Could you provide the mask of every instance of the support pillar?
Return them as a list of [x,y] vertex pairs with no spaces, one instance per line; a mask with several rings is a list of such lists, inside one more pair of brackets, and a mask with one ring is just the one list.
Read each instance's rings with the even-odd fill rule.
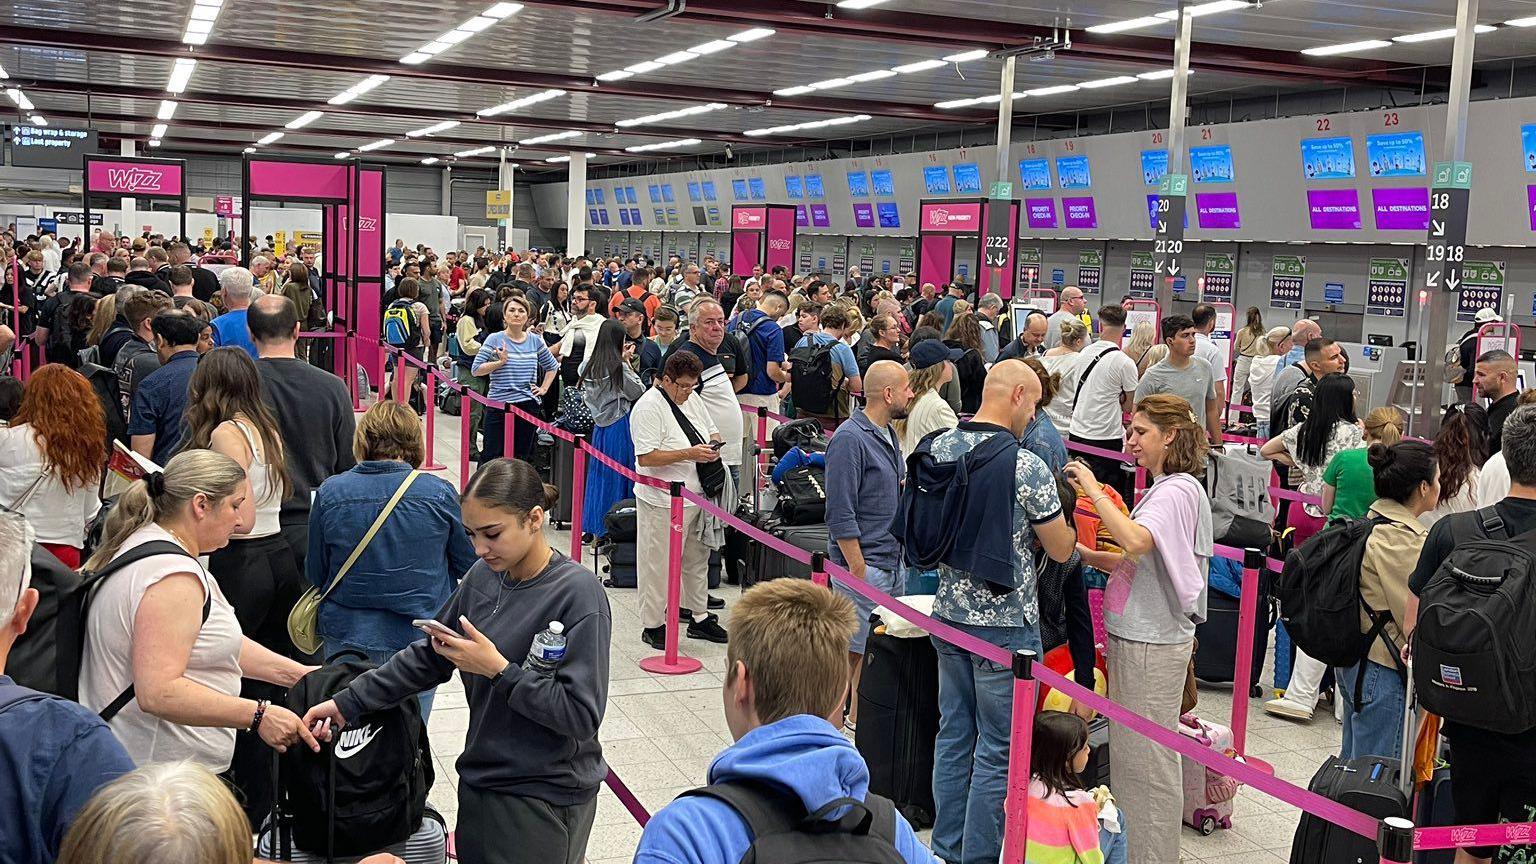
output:
[[585,196],[587,177],[587,155],[582,152],[571,152],[568,167],[566,247],[566,256],[577,259],[585,254],[585,215],[586,211]]
[[996,165],[996,180],[1006,182],[1010,178],[1012,169],[1010,152],[1013,115],[1013,99],[1015,82],[1016,56],[1011,54],[1004,58],[999,87],[1000,96],[996,142],[997,146]]
[[[140,236],[141,231],[136,214],[136,199],[132,197],[123,197],[120,202],[120,229],[119,236],[126,235],[132,237]],[[120,143],[120,155],[128,157],[136,156],[135,142],[130,138],[124,138]],[[84,236],[88,238],[90,233],[90,226],[82,226]],[[87,240],[86,247],[90,245]]]
[[[1166,140],[1168,151],[1168,173],[1170,177],[1184,173],[1185,160],[1184,149],[1185,127],[1187,120],[1187,91],[1192,33],[1192,17],[1186,14],[1187,0],[1179,0],[1177,7],[1176,31],[1174,51],[1174,74],[1171,79],[1168,135]],[[1156,299],[1161,310],[1172,309],[1174,273],[1170,272],[1165,278],[1156,278]],[[1184,212],[1182,206],[1166,212],[1166,219],[1176,221],[1177,225],[1169,223],[1169,232],[1160,232],[1160,236],[1176,237],[1182,245]]]

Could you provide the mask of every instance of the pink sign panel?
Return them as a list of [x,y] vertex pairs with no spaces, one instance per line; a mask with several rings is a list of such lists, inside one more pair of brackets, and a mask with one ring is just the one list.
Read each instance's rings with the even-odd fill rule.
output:
[[760,264],[760,237],[757,233],[739,232],[732,235],[732,245],[731,260],[733,275],[742,276],[751,276],[754,268]]
[[249,165],[249,197],[254,199],[269,198],[324,198],[344,200],[348,197],[348,166],[344,164],[328,164],[266,160],[252,160]]
[[1025,200],[1024,205],[1026,210],[1028,226],[1033,229],[1050,228],[1056,228],[1058,224],[1054,199],[1048,198],[1031,198]]
[[920,217],[920,230],[924,233],[957,234],[980,234],[983,228],[982,217],[982,205],[978,202],[957,202],[953,203],[928,203],[922,205]]
[[809,215],[805,205],[795,205],[795,219],[797,227],[810,227]]
[[737,207],[732,210],[733,229],[761,231],[767,226],[767,209],[759,207]]
[[385,243],[384,238],[384,175],[381,169],[363,168],[360,177],[357,222],[359,259],[356,276],[364,278],[382,278]]
[[764,239],[765,258],[764,263],[766,269],[770,271],[775,267],[782,266],[792,272],[795,266],[794,261],[796,229],[796,215],[793,209],[776,207],[768,209],[766,235]]
[[1096,228],[1097,224],[1095,202],[1092,196],[1084,197],[1063,197],[1062,202],[1066,228]]
[[1420,187],[1411,188],[1372,188],[1372,201],[1376,227],[1381,230],[1427,230],[1430,218],[1429,189]]
[[[990,207],[1007,207],[1009,211],[1009,236],[1015,240],[1007,247],[1007,259],[1003,266],[988,266],[988,262],[984,260],[980,263],[977,284],[979,294],[996,293],[1005,300],[1012,299],[1018,273],[1017,246],[1019,215],[1018,207],[1011,201],[989,201],[987,205],[988,211],[985,217],[990,221]],[[983,247],[983,256],[990,253]]]
[[1343,230],[1360,229],[1362,225],[1357,189],[1320,189],[1307,191],[1309,217],[1311,228],[1315,230]]
[[931,283],[937,286],[942,286],[948,281],[953,270],[955,241],[952,235],[924,232],[920,240],[919,283]]
[[825,204],[810,204],[809,208],[812,226],[817,227],[830,227],[830,218],[828,209]]
[[1536,185],[1531,185],[1527,187],[1528,189],[1528,200],[1527,209],[1530,219],[1531,229],[1536,232]]
[[93,160],[88,163],[87,192],[94,194],[104,193],[146,196],[179,197],[183,192],[183,170],[180,164],[146,162],[129,159],[119,160]]

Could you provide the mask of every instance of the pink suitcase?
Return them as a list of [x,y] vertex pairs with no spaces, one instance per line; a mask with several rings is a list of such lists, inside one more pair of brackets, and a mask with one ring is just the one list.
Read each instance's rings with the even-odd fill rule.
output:
[[[1217,828],[1230,829],[1234,798],[1240,785],[1235,779],[1217,772],[1185,756],[1182,760],[1184,797],[1184,823],[1210,836]],[[1202,719],[1192,714],[1181,715],[1178,731],[1189,739],[1226,755],[1235,756],[1233,733],[1229,727]]]

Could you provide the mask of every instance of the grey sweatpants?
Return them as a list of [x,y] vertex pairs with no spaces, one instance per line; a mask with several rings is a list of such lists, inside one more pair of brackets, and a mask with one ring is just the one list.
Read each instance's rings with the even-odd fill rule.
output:
[[459,808],[455,846],[460,864],[582,864],[595,817],[596,797],[584,803],[564,806],[554,805],[539,799],[476,789],[462,782],[459,786]]
[[[1122,805],[1130,861],[1140,864],[1179,864],[1181,825],[1184,803],[1180,754],[1114,723],[1110,728],[1110,747],[1113,754],[1113,786]],[[1124,640],[1110,634],[1108,641],[1109,698],[1127,709],[1148,718],[1169,729],[1176,728],[1193,643],[1154,644]]]
[[[666,624],[667,587],[670,567],[671,514],[669,505],[656,505],[637,499],[637,548],[644,551],[639,554],[636,568],[639,597],[639,615],[643,627],[652,628]],[[707,609],[707,591],[709,550],[698,535],[698,520],[704,515],[698,507],[686,504],[683,509],[683,524],[679,529],[683,536],[680,606],[701,614]]]

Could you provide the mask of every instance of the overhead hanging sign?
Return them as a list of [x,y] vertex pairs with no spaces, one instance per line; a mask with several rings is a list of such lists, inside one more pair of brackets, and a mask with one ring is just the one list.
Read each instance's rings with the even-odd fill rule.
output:
[[485,194],[485,219],[510,219],[512,190],[488,190]]
[[10,127],[11,151],[11,165],[18,167],[58,168],[80,170],[85,155],[95,153],[97,149],[97,134],[94,130],[51,126],[17,124]]
[[1155,256],[1154,269],[1156,273],[1170,278],[1178,276],[1182,271],[1185,216],[1188,176],[1181,174],[1169,174],[1164,176],[1160,184],[1157,206],[1154,252]]
[[1427,242],[1425,288],[1459,291],[1466,281],[1464,262],[1468,206],[1471,186],[1472,164],[1464,162],[1440,162],[1435,164],[1433,184],[1430,197],[1430,222]]

